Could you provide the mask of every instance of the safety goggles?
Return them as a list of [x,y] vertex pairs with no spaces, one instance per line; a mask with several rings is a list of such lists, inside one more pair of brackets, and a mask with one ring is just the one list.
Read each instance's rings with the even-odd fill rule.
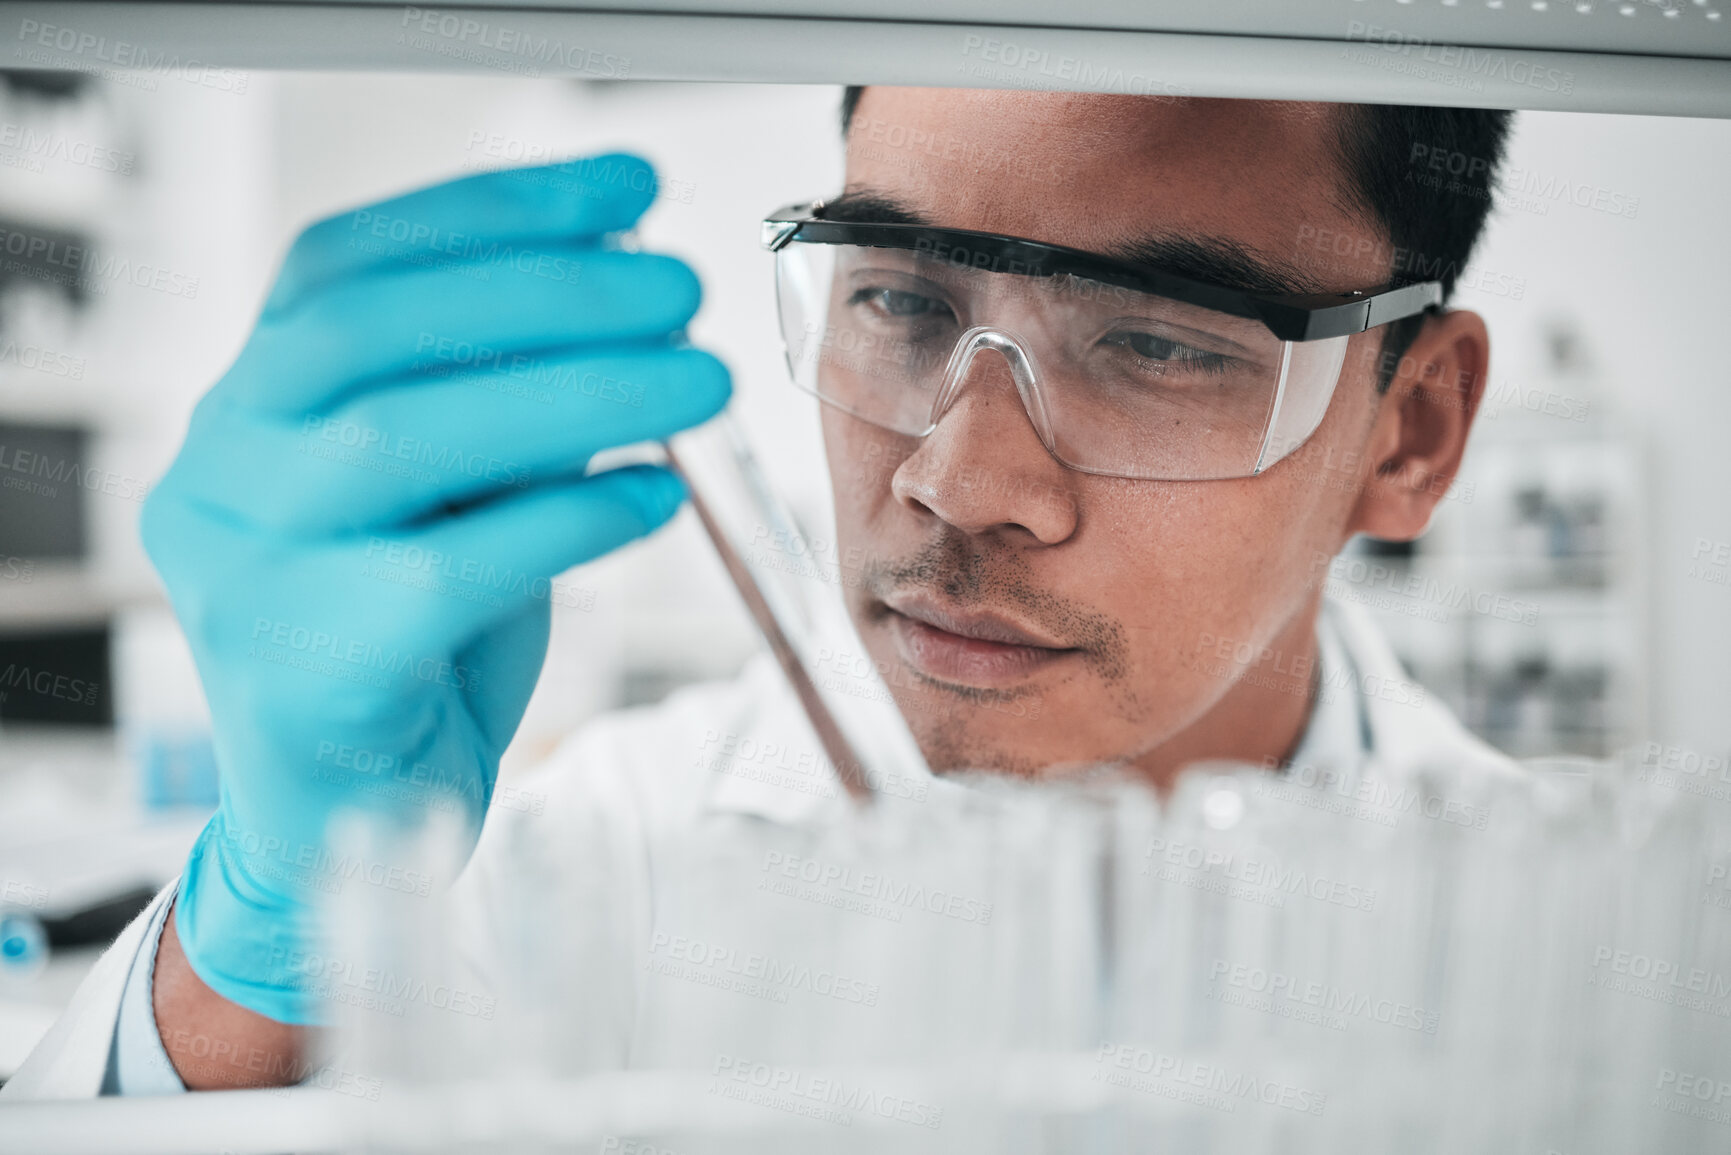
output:
[[1262,294],[1208,284],[1146,265],[1020,238],[922,225],[823,220],[820,203],[789,205],[763,220],[763,244],[776,254],[779,320],[794,382],[823,401],[876,426],[917,438],[929,434],[959,395],[981,354],[990,352],[1006,363],[1028,418],[1048,451],[1067,467],[1093,474],[1148,480],[1206,480],[1258,475],[1306,442],[1322,420],[1339,379],[1350,335],[1434,309],[1443,299],[1440,282],[1426,281],[1373,292],[1303,295]]

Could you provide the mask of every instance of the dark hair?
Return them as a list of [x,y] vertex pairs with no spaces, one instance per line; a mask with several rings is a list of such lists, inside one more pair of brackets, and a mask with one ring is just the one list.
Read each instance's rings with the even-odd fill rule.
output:
[[[1353,104],[1342,104],[1337,122],[1336,145],[1339,163],[1347,178],[1341,183],[1350,206],[1383,228],[1390,248],[1391,284],[1434,279],[1442,282],[1446,301],[1480,236],[1492,206],[1492,195],[1512,121],[1512,113],[1504,110]],[[1388,325],[1384,333],[1378,390],[1386,389],[1399,362],[1426,320],[1421,316]],[[845,138],[864,87],[848,86],[841,103],[841,128]]]

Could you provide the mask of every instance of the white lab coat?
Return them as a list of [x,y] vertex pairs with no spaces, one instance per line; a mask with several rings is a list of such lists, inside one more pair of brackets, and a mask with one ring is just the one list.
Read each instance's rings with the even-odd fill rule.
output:
[[[542,767],[490,813],[481,843],[457,887],[484,972],[488,917],[502,888],[522,888],[526,863],[538,880],[563,878],[581,890],[583,881],[605,871],[607,914],[640,944],[648,944],[658,925],[654,878],[691,824],[712,814],[754,815],[778,823],[820,822],[848,805],[826,764],[809,754],[819,746],[773,661],[761,656],[735,680],[687,688],[659,705],[602,716],[566,740]],[[1357,772],[1372,762],[1379,777],[1442,773],[1465,789],[1518,773],[1514,764],[1467,732],[1441,704],[1408,679],[1385,640],[1359,608],[1330,600],[1318,622],[1322,692],[1288,776],[1301,767],[1330,766]],[[100,1092],[126,980],[156,909],[172,897],[172,884],[104,953],[63,1015],[0,1094],[9,1099],[92,1097]],[[621,1064],[667,1058],[639,1040],[645,1021],[669,1022],[678,1009],[643,1016],[644,967],[627,958],[595,1013],[610,1020],[590,1061]],[[899,789],[961,789],[929,778]],[[692,993],[674,983],[674,999]]]

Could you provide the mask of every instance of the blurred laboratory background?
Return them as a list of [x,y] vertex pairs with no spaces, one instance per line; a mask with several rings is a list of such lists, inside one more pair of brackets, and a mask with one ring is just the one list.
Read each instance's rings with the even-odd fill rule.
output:
[[[203,699],[188,652],[136,536],[142,499],[173,458],[193,405],[240,349],[282,254],[300,227],[333,212],[464,173],[626,147],[654,160],[664,184],[642,230],[645,245],[684,256],[702,276],[707,300],[691,334],[734,368],[738,412],[770,474],[821,542],[834,540],[813,403],[788,385],[773,318],[772,264],[757,242],[763,212],[840,186],[839,88],[460,77],[269,74],[99,76],[8,72],[0,81],[0,495],[0,691],[0,1080],[16,1068],[123,919],[172,874],[216,796]],[[1488,318],[1496,352],[1469,462],[1428,535],[1409,547],[1360,540],[1326,571],[1330,591],[1376,613],[1414,673],[1487,739],[1516,756],[1656,749],[1697,761],[1731,752],[1731,393],[1725,348],[1731,289],[1720,265],[1731,248],[1731,123],[1674,119],[1520,113],[1500,206],[1457,300]],[[760,643],[688,510],[670,530],[566,576],[547,667],[503,772],[509,779],[595,712],[658,698],[681,683],[731,674]]]

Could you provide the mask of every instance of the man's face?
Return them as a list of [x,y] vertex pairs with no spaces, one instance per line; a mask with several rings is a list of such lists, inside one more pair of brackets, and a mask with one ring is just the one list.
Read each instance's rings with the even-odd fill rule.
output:
[[[983,768],[1029,773],[1052,766],[1145,758],[1219,709],[1244,671],[1223,669],[1221,651],[1308,653],[1323,558],[1340,548],[1363,480],[1360,456],[1379,402],[1373,376],[1380,331],[1354,337],[1340,385],[1320,427],[1305,447],[1256,478],[1191,482],[1116,479],[1074,472],[1049,455],[1021,406],[1006,361],[982,354],[937,429],[921,440],[887,432],[826,406],[822,416],[843,556],[866,559],[847,585],[850,614],[934,769]],[[1014,235],[1103,253],[1159,238],[1224,242],[1320,291],[1377,287],[1388,273],[1369,264],[1308,267],[1301,242],[1323,230],[1381,237],[1350,208],[1332,139],[1334,112],[1327,106],[872,87],[861,98],[849,138],[846,189],[884,194],[938,225]]]

